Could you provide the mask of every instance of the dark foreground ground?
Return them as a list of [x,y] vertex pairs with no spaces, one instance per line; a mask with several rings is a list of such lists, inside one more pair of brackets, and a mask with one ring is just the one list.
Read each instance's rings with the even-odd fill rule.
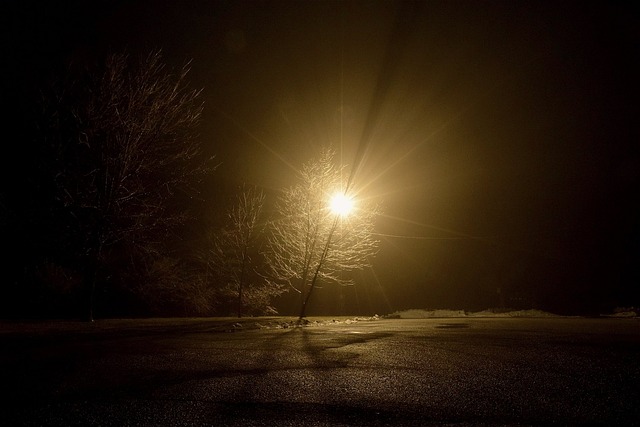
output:
[[1,426],[302,426],[545,425],[640,425],[640,319],[562,318],[518,319],[490,318],[425,319],[417,320],[389,319],[328,322],[314,322],[304,327],[275,328],[286,319],[246,319],[241,326],[228,319],[120,321],[99,321],[94,324],[72,323],[0,324],[0,385],[3,395],[0,408]]

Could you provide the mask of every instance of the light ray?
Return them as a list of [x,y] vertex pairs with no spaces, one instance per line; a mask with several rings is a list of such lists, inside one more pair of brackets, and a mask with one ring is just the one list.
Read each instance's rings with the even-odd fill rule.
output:
[[406,239],[419,240],[468,240],[474,238],[465,237],[461,236],[453,237],[439,237],[421,236],[399,235],[395,234],[379,233],[372,233],[372,235],[381,237],[390,238]]
[[258,137],[245,127],[236,119],[232,116],[224,111],[216,107],[213,107],[215,110],[227,119],[232,123],[240,130],[262,146],[264,148],[273,155],[290,169],[296,173],[296,175],[299,174],[299,170],[292,164],[282,155],[278,152],[272,148],[265,142],[260,138]]
[[393,309],[387,294],[380,281],[378,275],[373,267],[372,267],[368,269],[371,273],[379,291],[382,295],[385,303],[387,307],[389,313],[393,312]]
[[429,224],[427,224],[411,220],[395,216],[386,214],[381,214],[381,216],[390,219],[401,222],[426,228],[428,228],[462,237],[469,239],[480,240],[484,240],[484,238],[482,237],[470,235],[465,233]]

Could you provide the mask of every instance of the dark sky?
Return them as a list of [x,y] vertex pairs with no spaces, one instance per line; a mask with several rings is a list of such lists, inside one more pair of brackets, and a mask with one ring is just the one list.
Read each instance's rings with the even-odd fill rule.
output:
[[506,305],[540,306],[562,311],[639,303],[634,290],[640,283],[639,181],[640,159],[638,122],[639,18],[637,10],[620,2],[556,1],[162,1],[6,2],[3,15],[5,64],[3,90],[5,99],[18,98],[23,83],[28,89],[36,77],[71,60],[81,60],[124,49],[134,53],[160,48],[174,66],[192,58],[192,84],[204,88],[205,104],[202,138],[221,163],[214,186],[233,185],[245,181],[273,190],[290,185],[300,164],[316,154],[319,147],[333,143],[354,173],[354,185],[362,196],[382,202],[385,215],[377,225],[384,243],[374,266],[353,289],[342,290],[346,302],[364,312],[383,312],[406,308],[486,308],[500,303],[499,287]]

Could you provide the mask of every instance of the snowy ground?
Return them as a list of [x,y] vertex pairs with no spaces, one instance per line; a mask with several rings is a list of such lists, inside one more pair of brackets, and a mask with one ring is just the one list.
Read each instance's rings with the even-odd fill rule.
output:
[[[247,317],[239,319],[231,317],[207,318],[160,318],[138,319],[103,319],[93,323],[74,321],[4,321],[0,318],[0,336],[15,333],[32,333],[43,334],[75,331],[85,333],[111,333],[115,331],[153,332],[154,330],[183,329],[187,331],[232,332],[255,329],[281,329],[320,326],[335,324],[347,324],[388,319],[422,319],[455,318],[542,318],[567,317],[539,310],[485,310],[476,312],[448,309],[408,309],[384,315],[362,316],[351,317],[347,316],[314,316],[300,320],[293,316]],[[600,317],[609,318],[640,318],[640,309],[632,307],[620,307],[607,314],[601,314]]]
[[[485,310],[477,312],[472,312],[461,310],[435,309],[433,310],[413,309],[400,311],[384,316],[386,318],[416,319],[425,318],[476,317],[525,317],[529,318],[552,317],[563,317],[559,315],[535,309],[506,311],[498,310]],[[601,314],[601,317],[638,317],[639,309],[632,307],[626,308],[617,308],[610,314]]]
[[[255,325],[260,329],[281,328],[290,328],[314,326],[320,326],[330,324],[348,324],[357,322],[378,320],[385,319],[404,319],[449,318],[488,317],[525,317],[529,318],[548,317],[562,317],[554,314],[538,310],[523,310],[498,312],[490,310],[486,310],[478,312],[470,312],[462,310],[440,309],[408,309],[381,316],[377,315],[362,317],[311,317],[300,321],[296,318],[286,318],[274,319],[264,322],[259,322]],[[237,325],[238,329],[242,326]]]
[[417,319],[422,318],[446,318],[469,317],[558,317],[558,315],[543,311],[530,309],[530,310],[503,311],[491,310],[485,310],[477,312],[472,312],[461,310],[437,309],[425,310],[427,309],[410,309],[408,310],[398,311],[384,317],[389,318]]
[[[386,319],[419,319],[442,318],[475,318],[490,317],[494,318],[498,317],[503,318],[534,318],[567,317],[544,311],[535,309],[521,310],[486,310],[475,312],[461,310],[443,309],[408,309],[381,316],[376,315],[368,317],[338,317],[334,318],[328,317],[314,317],[300,321],[296,318],[277,318],[263,322],[257,322],[255,326],[265,329],[276,328],[291,328],[307,326],[318,326],[330,324],[347,324],[356,322]],[[610,314],[602,314],[601,317],[621,317],[625,318],[638,317],[639,310],[630,306],[629,308],[617,308]],[[239,328],[243,326],[237,325]]]

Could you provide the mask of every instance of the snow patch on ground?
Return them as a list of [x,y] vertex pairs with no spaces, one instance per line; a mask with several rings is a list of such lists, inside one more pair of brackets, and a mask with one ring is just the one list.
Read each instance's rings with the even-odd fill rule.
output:
[[[563,317],[563,316],[540,310],[533,309],[523,310],[496,310],[489,309],[477,312],[473,312],[461,310],[441,309],[408,309],[410,310],[397,311],[391,314],[383,316],[384,318],[415,319],[430,318],[491,317],[502,317],[509,318],[524,317],[529,318],[552,317]],[[618,307],[610,314],[601,314],[600,317],[623,318],[633,318],[640,317],[640,309],[633,307]]]
[[383,317],[388,318],[413,319],[430,318],[449,318],[472,317],[558,317],[558,315],[534,309],[526,310],[502,311],[487,310],[476,312],[472,312],[461,310],[437,309],[408,309],[410,310],[397,311]]
[[350,324],[363,321],[370,321],[383,319],[379,315],[373,315],[375,316],[346,318],[342,317],[336,318],[322,318],[310,319],[306,318],[302,319],[286,319],[276,320],[269,322],[264,322],[256,323],[256,326],[260,329],[284,329],[304,327],[317,326],[336,324]]
[[[256,322],[254,326],[260,329],[283,329],[329,325],[334,324],[348,324],[365,321],[372,321],[386,319],[419,319],[442,318],[537,318],[570,317],[575,316],[564,316],[536,309],[518,310],[510,310],[490,309],[474,312],[462,310],[444,309],[408,309],[381,316],[377,315],[366,317],[354,317],[350,318],[342,317],[315,317],[301,319],[293,318],[274,318],[267,321]],[[638,317],[639,309],[632,308],[618,308],[611,314],[602,314],[601,317],[631,318]]]
[[349,318],[341,317],[333,318],[329,317],[307,318],[300,320],[296,318],[281,319],[274,319],[269,322],[259,322],[254,325],[260,329],[283,329],[319,326],[335,324],[350,324],[365,321],[372,321],[386,319],[417,319],[440,318],[458,318],[481,317],[519,317],[523,318],[556,317],[562,317],[557,315],[539,310],[523,310],[501,311],[486,310],[477,312],[470,312],[462,310],[438,309],[409,309],[382,316],[376,315],[368,317],[357,317]]
[[605,314],[601,316],[607,317],[630,318],[638,317],[640,313],[640,309],[633,307],[618,307],[614,309],[612,314]]

